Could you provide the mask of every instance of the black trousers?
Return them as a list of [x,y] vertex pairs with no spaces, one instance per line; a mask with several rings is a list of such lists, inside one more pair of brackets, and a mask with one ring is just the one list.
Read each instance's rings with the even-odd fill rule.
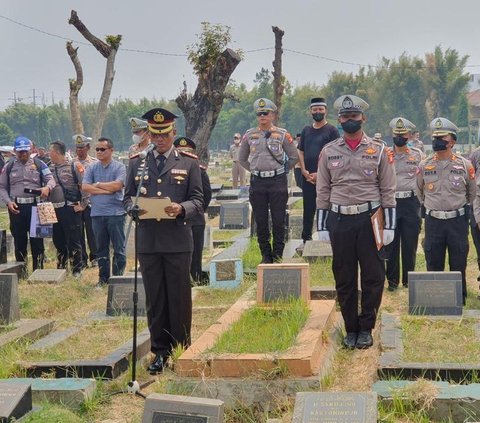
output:
[[190,337],[192,316],[192,305],[190,277],[189,273],[191,258],[191,251],[182,253],[155,253],[138,255],[146,296],[147,316],[151,342],[151,352],[167,356],[178,343],[188,348],[191,341]]
[[73,206],[65,206],[55,209],[58,221],[53,227],[53,242],[57,250],[57,269],[66,269],[68,260],[70,258],[72,274],[82,271],[82,254],[81,239],[82,235],[81,214],[74,211]]
[[294,177],[296,184],[299,188],[303,189],[303,178],[301,168],[294,167]]
[[198,282],[202,280],[202,255],[204,244],[204,237],[205,225],[192,225],[192,230],[194,249],[192,255],[190,270],[190,274],[193,280]]
[[[28,234],[30,229],[32,206],[36,205],[35,203],[33,204],[17,204],[20,214],[14,214],[9,211],[10,225],[10,230],[14,239],[15,258],[17,262],[25,262],[22,272],[25,278],[27,275],[27,270],[28,254],[27,250],[28,240]],[[30,244],[33,266],[33,270],[39,269],[43,269],[44,263],[44,243],[42,238],[30,238]]]
[[460,271],[462,275],[463,298],[464,303],[467,295],[466,282],[466,274],[467,258],[469,250],[468,233],[468,217],[465,215],[450,219],[439,219],[429,216],[425,216],[425,238],[424,247],[427,269],[429,271],[444,271],[446,254],[447,248],[449,257],[449,267],[450,271]]
[[385,248],[387,257],[386,268],[386,276],[389,284],[398,286],[400,279],[400,253],[401,255],[401,264],[402,282],[404,286],[408,286],[408,272],[415,270],[416,257],[419,234],[421,229],[421,225],[420,204],[417,197],[415,196],[409,198],[397,199],[396,214],[396,223],[395,236],[393,242]]
[[[95,237],[92,226],[91,213],[91,209],[88,205],[87,208],[81,213],[82,219],[82,228],[81,232],[82,234],[81,238],[82,256],[82,263],[83,267],[87,267],[88,261],[92,262],[92,261],[96,259],[96,250]],[[85,234],[87,239],[89,254],[87,254],[86,244],[85,239]]]
[[[249,197],[257,227],[257,233],[258,241],[264,263],[270,263],[282,259],[285,242],[285,225],[286,207],[288,199],[288,190],[287,177],[286,173],[269,178],[260,178],[252,175],[251,179]],[[272,223],[273,243],[270,245],[270,233],[268,219],[271,213]]]
[[[336,285],[337,297],[347,332],[354,332],[370,330],[374,328],[378,311],[381,303],[385,276],[385,270],[381,253],[377,249],[371,223],[371,211],[356,215],[342,215],[330,211],[327,220],[327,226],[330,236],[333,254],[333,260],[332,267]],[[358,265],[360,265],[361,301],[361,309],[359,314],[358,301]]]
[[302,238],[304,242],[312,239],[312,231],[316,209],[316,185],[312,184],[302,177],[303,203],[303,223]]

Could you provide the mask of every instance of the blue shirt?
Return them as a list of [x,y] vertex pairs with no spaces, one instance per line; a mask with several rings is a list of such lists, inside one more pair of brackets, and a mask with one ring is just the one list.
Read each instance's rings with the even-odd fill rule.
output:
[[[86,168],[83,180],[83,184],[94,184],[97,182],[107,182],[120,181],[124,186],[126,177],[126,168],[124,164],[113,159],[110,163],[105,166],[99,161],[91,164],[90,166]],[[125,211],[122,203],[124,190],[122,189],[112,194],[91,194],[90,198],[91,208],[91,216],[111,216],[124,215]]]

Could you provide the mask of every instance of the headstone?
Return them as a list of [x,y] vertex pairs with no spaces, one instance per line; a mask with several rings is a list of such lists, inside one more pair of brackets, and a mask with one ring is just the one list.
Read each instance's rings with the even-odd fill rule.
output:
[[7,237],[6,230],[0,230],[0,264],[8,263],[7,262]]
[[212,229],[211,225],[207,224],[205,225],[204,236],[204,243],[203,250],[211,251],[213,248],[213,236]]
[[331,244],[326,242],[309,240],[305,244],[303,250],[302,256],[309,262],[313,262],[319,259],[323,259],[327,257],[332,257],[333,253],[332,252]]
[[202,398],[176,395],[160,394],[153,393],[148,396],[146,400],[142,423],[223,423],[224,419],[224,403],[218,399]]
[[257,303],[272,303],[280,301],[284,301],[292,298],[297,299],[301,298],[308,303],[310,302],[309,272],[309,263],[282,263],[280,264],[260,264],[257,268]]
[[20,384],[14,386],[8,383],[0,382],[0,422],[8,422],[19,419],[32,410],[32,393],[30,384]]
[[[108,293],[106,314],[110,316],[116,316],[122,314],[129,315],[133,315],[133,301],[134,281],[134,277],[118,276],[114,276],[109,279],[108,286]],[[145,291],[141,275],[139,273],[137,283],[138,299],[137,308],[138,316],[146,316],[146,306]]]
[[409,272],[408,276],[409,284],[409,314],[416,315],[462,315],[463,304],[462,289],[462,279],[461,272]]
[[13,257],[14,257],[14,240],[12,235],[10,234],[12,233],[7,233],[6,237],[7,251],[7,255]]
[[297,392],[294,410],[293,414],[292,423],[377,423],[377,394],[372,392],[359,393],[345,392]]
[[18,290],[18,279],[16,274],[0,273],[0,325],[8,325],[20,319],[20,310]]
[[209,275],[210,286],[214,288],[234,288],[240,285],[243,279],[243,269],[242,260],[237,258],[232,259],[214,260],[210,261],[210,277]]
[[28,283],[46,283],[57,284],[65,281],[67,274],[67,270],[63,269],[37,269],[32,273],[28,279]]
[[217,193],[222,190],[223,186],[223,184],[212,184],[210,185],[211,187],[212,193]]
[[19,280],[22,276],[24,267],[24,263],[22,262],[8,262],[4,264],[0,264],[0,273],[15,273],[16,275]]
[[288,227],[288,233],[289,239],[302,239],[303,223],[303,216],[301,215],[291,215],[289,216]]
[[222,204],[220,210],[220,222],[219,229],[247,229],[249,224],[248,218],[249,210],[249,203],[240,203],[236,202],[234,203],[230,203]]
[[220,211],[221,205],[217,203],[214,201],[212,201],[207,208],[206,212],[207,212],[209,218],[213,218],[219,215],[220,213]]
[[238,200],[240,195],[240,189],[223,189],[216,195],[216,199],[219,200],[223,201],[228,200]]

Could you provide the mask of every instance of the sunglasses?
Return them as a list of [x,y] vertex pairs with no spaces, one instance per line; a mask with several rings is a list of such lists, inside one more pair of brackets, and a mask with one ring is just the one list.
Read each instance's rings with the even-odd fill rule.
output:
[[110,148],[97,147],[96,149],[95,147],[96,152],[104,152]]
[[270,113],[268,112],[259,112],[255,114],[258,116],[266,116]]

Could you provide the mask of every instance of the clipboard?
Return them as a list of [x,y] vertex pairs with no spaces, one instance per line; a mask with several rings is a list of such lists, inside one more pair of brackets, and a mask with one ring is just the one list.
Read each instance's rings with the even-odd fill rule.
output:
[[377,248],[379,251],[383,246],[384,219],[384,212],[382,207],[379,207],[375,213],[371,217],[372,227]]
[[140,209],[147,212],[139,216],[139,220],[152,219],[158,220],[165,219],[174,219],[177,217],[171,217],[165,212],[165,208],[171,205],[171,200],[167,197],[160,198],[144,197],[138,197],[138,205]]

